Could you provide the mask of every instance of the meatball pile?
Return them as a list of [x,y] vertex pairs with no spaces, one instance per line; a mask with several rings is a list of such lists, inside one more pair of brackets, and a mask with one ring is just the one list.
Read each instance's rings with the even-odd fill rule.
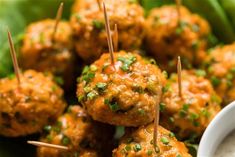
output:
[[[145,21],[143,8],[134,0],[104,0],[106,6],[111,28],[111,34],[113,38],[115,23],[118,27],[118,43],[120,50],[112,54],[108,53],[107,34],[105,28],[104,10],[102,3],[98,5],[97,0],[76,0],[72,8],[72,14],[69,22],[60,21],[55,34],[53,36],[56,20],[47,19],[30,24],[26,29],[20,53],[20,61],[22,69],[27,71],[20,73],[20,84],[14,76],[0,80],[0,136],[15,137],[24,136],[36,133],[43,133],[39,140],[44,143],[37,150],[37,157],[157,157],[191,157],[185,145],[176,139],[185,141],[194,137],[199,139],[210,122],[221,109],[221,100],[225,104],[235,99],[235,62],[235,44],[219,47],[207,53],[208,43],[208,37],[211,33],[208,23],[198,15],[190,13],[184,6],[180,7],[180,19],[175,5],[153,9]],[[183,68],[188,69],[181,72],[181,82],[182,94],[179,94],[179,81],[176,73],[172,73],[168,79],[167,72],[160,70],[175,71],[178,55],[182,58]],[[66,103],[63,99],[63,90],[53,81],[58,76],[64,78],[67,102],[72,102],[65,113]],[[90,64],[83,68],[80,76],[75,80],[75,67],[82,67],[83,64]],[[141,48],[146,48],[146,55],[148,52],[157,60],[158,66],[155,60],[139,54]],[[77,88],[76,94],[79,104],[73,102],[71,93],[73,92],[73,87]],[[50,147],[46,144],[57,146],[65,146],[69,150],[64,150]],[[200,66],[204,62],[205,71],[191,68]],[[126,130],[120,133],[113,129],[120,126]],[[80,57],[82,63],[76,66],[75,57]],[[160,110],[160,126],[157,120],[158,106]],[[77,87],[72,85],[77,83]]]
[[37,72],[32,70],[29,70],[24,72],[21,76],[21,83],[19,86],[16,77],[10,78],[5,78],[0,80],[0,135],[10,137],[14,137],[23,136],[35,133],[40,132],[45,125],[50,124],[57,120],[58,116],[60,116],[64,110],[66,104],[62,98],[63,92],[61,88],[52,81],[51,77],[46,76],[42,73]]
[[160,109],[161,113],[160,124],[170,130],[174,132],[179,137],[183,139],[187,138],[193,135],[193,136],[200,137],[210,122],[214,117],[220,110],[220,104],[221,100],[219,96],[215,92],[209,80],[205,79],[202,75],[205,74],[201,71],[182,71],[182,97],[179,96],[178,91],[178,83],[176,74],[172,74],[166,85],[163,89],[162,101],[160,104]]
[[[88,116],[85,110],[78,106],[71,106],[65,114],[60,117],[55,125],[49,125],[44,127],[45,135],[41,139],[42,143],[43,142],[59,145],[67,146],[69,149],[69,151],[65,151],[57,149],[50,148],[44,147],[40,147],[37,151],[38,157],[96,157],[107,156],[109,146],[109,142],[112,137],[112,126],[107,126],[103,124],[95,122]],[[111,156],[111,154],[108,155]]]
[[234,43],[230,45],[221,46],[217,47],[209,52],[209,54],[205,61],[205,66],[208,76],[216,91],[223,100],[223,105],[227,105],[235,99],[235,45]]
[[[99,58],[102,53],[107,52],[108,48],[106,37],[105,26],[104,21],[103,9],[100,10],[96,1],[97,0],[92,0],[86,1],[82,0],[78,0],[73,7],[74,12],[72,15],[70,20],[73,31],[73,35],[76,51],[79,56],[86,62],[90,63],[94,61]],[[126,0],[105,0],[107,11],[110,21],[110,26],[113,31],[114,25],[117,24],[118,28],[119,39],[118,41],[120,49],[129,50],[135,50],[140,48],[144,34],[145,26],[144,13],[142,7],[137,3]],[[83,4],[82,6],[79,4]]]
[[85,67],[79,80],[77,91],[77,95],[80,102],[87,110],[94,120],[115,125],[130,126],[138,126],[150,123],[154,118],[154,112],[155,106],[160,100],[163,85],[165,81],[165,77],[157,66],[152,64],[146,59],[142,58],[140,55],[123,51],[114,54],[115,64],[111,65],[110,57],[107,53],[102,55],[101,58],[89,66]]
[[157,156],[162,157],[191,157],[190,153],[189,155],[187,149],[183,143],[178,141],[175,137],[175,135],[167,130],[160,126],[158,128],[158,141],[157,139],[158,147],[159,152],[156,152],[153,143],[153,136],[154,128],[153,124],[150,124],[144,127],[145,126],[143,126],[125,135],[121,140],[119,147],[114,150],[113,153],[113,157],[153,157]]
[[45,72],[50,72],[56,76],[59,76],[63,78],[67,85],[67,86],[71,86],[72,83],[71,80],[73,78],[74,68],[74,56],[72,52],[72,31],[69,23],[63,21],[59,22],[57,30],[53,39],[53,33],[56,21],[51,19],[47,19],[45,20],[39,21],[31,24],[26,28],[26,32],[24,36],[23,42],[20,55],[22,69],[34,69],[38,71]]
[[146,47],[151,55],[155,57],[155,58],[162,68],[170,72],[174,71],[176,66],[177,60],[177,56],[181,56],[182,61],[184,68],[190,68],[194,65],[199,65],[206,56],[205,51],[207,47],[207,40],[210,33],[210,28],[207,22],[199,16],[190,12],[185,7],[181,6],[180,9],[181,16],[179,21],[176,6],[164,6],[160,8],[153,9],[147,19],[146,24],[147,29],[146,34]]

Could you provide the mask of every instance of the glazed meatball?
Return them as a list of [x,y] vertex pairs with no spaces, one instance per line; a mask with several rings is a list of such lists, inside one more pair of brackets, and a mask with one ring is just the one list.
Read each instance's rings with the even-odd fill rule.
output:
[[20,59],[21,65],[23,69],[34,69],[38,71],[45,72],[52,72],[55,76],[59,76],[63,78],[68,87],[72,83],[73,73],[74,67],[73,69],[74,57],[72,51],[71,52],[72,47],[71,40],[72,36],[72,31],[70,25],[66,22],[60,22],[57,29],[54,40],[52,36],[54,30],[55,24],[55,20],[48,19],[31,24],[26,28],[26,32],[24,36],[22,48],[21,47]]
[[16,78],[5,78],[0,80],[0,135],[11,137],[24,136],[30,134],[36,133],[41,131],[46,124],[54,122],[63,112],[66,105],[62,98],[63,94],[62,89],[53,82],[51,77],[45,76],[44,74],[31,70],[27,70],[20,76],[21,82],[19,86]]
[[146,47],[149,52],[159,63],[163,69],[169,72],[174,71],[176,66],[177,60],[177,56],[181,56],[182,62],[185,68],[191,68],[193,64],[197,65],[202,62],[206,55],[205,51],[207,47],[207,40],[210,33],[210,28],[207,22],[203,19],[197,15],[189,12],[186,8],[182,6],[180,7],[181,17],[180,21],[178,20],[178,16],[176,7],[172,5],[173,6],[164,6],[160,8],[153,9],[147,19],[146,25],[147,29],[146,38]]
[[[94,0],[75,0],[75,1],[72,7],[72,13],[74,13],[78,12],[82,10],[88,10],[92,8],[93,7],[98,7],[97,0],[96,1]],[[101,3],[100,5],[102,5]]]
[[195,137],[200,137],[210,122],[213,118],[220,110],[220,104],[221,100],[220,99],[215,92],[209,80],[205,79],[202,75],[205,74],[201,71],[182,71],[182,97],[179,96],[178,91],[178,80],[176,74],[172,74],[166,85],[163,89],[162,103],[161,101],[160,105],[161,113],[160,124],[166,128],[174,132],[178,137],[183,139],[193,135]]
[[231,102],[235,100],[235,43],[234,43],[230,45],[220,46],[211,51],[208,56],[206,60],[204,65],[205,65],[207,73],[216,91],[223,99],[223,105],[227,105]]
[[[38,148],[37,153],[37,157],[77,157],[75,156],[84,157],[102,157],[106,156],[103,149],[107,150],[108,148],[104,145],[108,145],[112,138],[113,129],[109,126],[92,121],[92,120],[82,108],[78,106],[71,106],[68,110],[68,112],[63,115],[58,119],[57,124],[51,126],[49,125],[44,128],[46,133],[41,139],[41,141],[48,143],[59,145],[67,146],[69,149],[69,151],[65,151],[57,149],[42,147]],[[110,154],[106,157],[111,156],[111,150],[110,149]]]
[[173,133],[172,133],[160,126],[158,128],[158,133],[157,137],[158,137],[157,143],[158,145],[159,151],[157,154],[155,151],[153,143],[153,139],[154,125],[152,124],[148,124],[150,125],[140,127],[140,128],[124,136],[124,137],[121,141],[119,147],[113,151],[113,157],[153,157],[157,156],[162,157],[191,157],[190,153],[189,155],[187,149],[183,143],[178,141],[175,137]]
[[[103,11],[99,9],[98,5],[95,0],[92,0],[92,6],[90,9],[82,9],[80,8],[78,12],[74,13],[71,18],[71,25],[73,30],[73,34],[75,43],[75,47],[78,54],[83,60],[89,63],[94,61],[99,58],[102,53],[108,50],[107,39],[106,37],[105,26]],[[145,30],[144,27],[145,25],[144,14],[143,10],[139,4],[131,2],[127,0],[106,0],[107,13],[109,16],[111,29],[113,30],[116,23],[118,26],[118,32],[119,38],[118,42],[119,44],[119,48],[125,50],[133,50],[138,49],[141,45]],[[90,1],[82,3],[91,3]],[[74,8],[80,7],[80,5],[76,6]]]
[[142,58],[140,55],[133,53],[128,53],[124,51],[114,53],[115,64],[111,66],[110,56],[106,53],[101,56],[101,58],[89,66],[84,68],[82,75],[79,80],[77,91],[78,99],[87,110],[94,120],[115,125],[128,126],[138,126],[150,123],[154,118],[154,111],[156,103],[158,103],[161,95],[162,87],[165,81],[165,77],[157,66],[152,64],[146,59]]

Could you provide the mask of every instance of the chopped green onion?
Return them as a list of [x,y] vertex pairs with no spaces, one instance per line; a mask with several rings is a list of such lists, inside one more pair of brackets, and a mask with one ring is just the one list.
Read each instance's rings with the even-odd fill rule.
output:
[[55,75],[54,80],[58,85],[63,85],[64,83],[64,81],[62,77],[56,76]]
[[67,145],[71,143],[71,142],[69,138],[67,136],[63,135],[63,137],[61,141],[63,145],[67,146]]
[[97,90],[103,91],[107,88],[107,84],[105,83],[100,82],[96,84],[96,87],[99,89]]
[[98,70],[96,69],[98,69],[96,65],[91,65],[90,68],[91,71],[94,72]]
[[217,87],[221,82],[222,81],[215,76],[212,76],[211,78],[211,82],[213,86]]
[[110,102],[110,100],[109,99],[105,99],[104,102],[105,104],[109,106],[110,109],[114,112],[118,111],[120,108],[117,102]]
[[196,70],[195,73],[198,77],[202,76],[200,77],[205,77],[206,76],[206,72],[203,70]]
[[141,150],[142,148],[140,144],[135,144],[135,146],[133,148],[135,152],[137,152]]
[[137,60],[135,56],[131,56],[127,57],[118,57],[118,61],[120,61],[124,64],[121,66],[121,69],[125,72],[129,71],[130,66]]
[[81,103],[84,99],[84,95],[80,95],[79,97],[78,95],[78,102]]
[[89,92],[87,95],[88,100],[92,100],[99,95],[98,94],[97,92],[93,90],[94,91]]
[[165,137],[163,137],[160,139],[163,144],[168,145],[169,144],[169,140]]
[[153,152],[152,150],[148,150],[147,153],[148,156],[151,156]]
[[161,102],[159,106],[160,106],[160,112],[163,112],[164,111],[166,107],[165,103],[163,103]]
[[128,151],[126,152],[131,151],[131,146],[130,145],[126,145],[125,147],[125,151]]
[[93,20],[92,23],[95,28],[99,30],[103,29],[104,27],[104,23],[101,21],[97,20]]
[[169,137],[173,138],[174,136],[175,138],[175,134],[172,132],[170,132],[169,135]]
[[51,131],[52,127],[53,126],[48,125],[44,127],[44,130],[48,133]]

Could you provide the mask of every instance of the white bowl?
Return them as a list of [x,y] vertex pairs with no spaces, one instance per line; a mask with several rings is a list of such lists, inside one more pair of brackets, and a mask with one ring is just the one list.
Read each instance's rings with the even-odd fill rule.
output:
[[219,145],[223,140],[226,136],[234,130],[235,130],[235,119],[234,121],[235,115],[235,101],[228,105],[219,112],[211,122],[205,131],[201,139],[199,146],[197,157],[213,157],[216,150]]

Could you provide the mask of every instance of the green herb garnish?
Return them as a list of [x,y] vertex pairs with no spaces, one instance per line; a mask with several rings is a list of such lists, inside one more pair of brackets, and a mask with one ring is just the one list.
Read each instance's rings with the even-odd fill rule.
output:
[[169,135],[169,137],[173,138],[174,136],[175,138],[175,134],[172,132],[170,132]]
[[170,84],[166,84],[162,89],[162,92],[165,93],[169,91],[170,89]]
[[164,111],[166,107],[165,103],[160,103],[159,107],[160,105],[160,112],[163,112]]
[[56,76],[55,75],[54,80],[58,85],[63,85],[64,83],[64,81],[62,77]]
[[98,69],[96,65],[91,65],[90,68],[91,71],[94,72],[98,70],[96,69]]
[[106,83],[102,83],[100,82],[96,84],[96,88],[97,87],[99,91],[103,91],[107,88],[107,84]]
[[84,99],[85,98],[84,95],[80,95],[79,97],[78,95],[78,102],[81,103]]
[[104,103],[109,106],[110,109],[114,112],[118,111],[120,108],[117,102],[113,102],[108,99],[106,99],[105,98]]
[[52,126],[48,125],[44,127],[44,132],[45,130],[48,134],[51,130],[52,128]]
[[135,152],[137,152],[141,150],[142,148],[140,144],[135,144],[135,146],[133,148]]
[[67,136],[63,135],[63,138],[61,140],[62,144],[66,146],[72,142],[70,140]]
[[127,151],[127,152],[131,150],[131,146],[130,145],[126,145],[125,147],[125,151]]
[[94,20],[93,19],[92,24],[96,29],[100,30],[104,28],[104,23],[102,21],[98,20]]
[[92,100],[99,95],[98,94],[97,92],[93,90],[94,91],[89,92],[87,95],[88,100]]
[[219,85],[220,85],[221,82],[222,81],[215,76],[212,76],[211,79],[210,79],[213,86],[216,87]]
[[118,61],[121,61],[123,64],[121,67],[122,70],[126,72],[129,71],[130,66],[137,60],[135,56],[131,56],[127,57],[118,57]]
[[87,81],[85,82],[90,82],[95,76],[95,74],[93,73],[88,72],[87,74],[82,76],[82,80]]
[[148,150],[147,153],[148,156],[151,156],[153,152],[152,150]]
[[205,77],[206,76],[206,72],[203,70],[196,70],[195,73],[198,77],[202,76],[200,77]]
[[163,137],[160,139],[163,144],[168,145],[169,144],[169,140],[165,137]]

